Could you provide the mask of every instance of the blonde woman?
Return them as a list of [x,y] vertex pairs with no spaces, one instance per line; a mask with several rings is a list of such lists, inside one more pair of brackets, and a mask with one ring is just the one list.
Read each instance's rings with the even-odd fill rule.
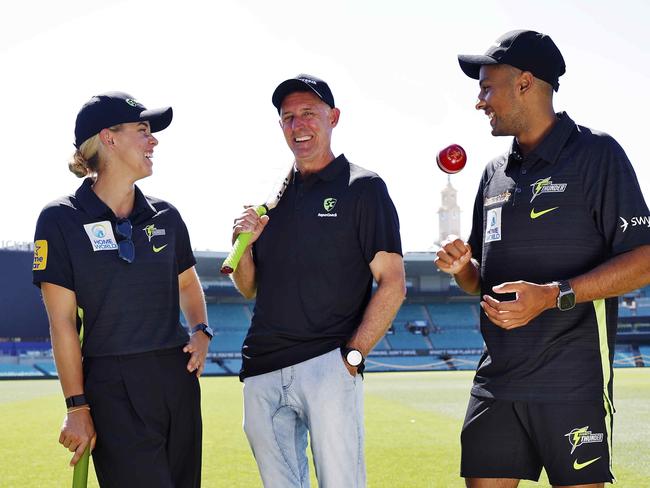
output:
[[[111,92],[92,97],[78,112],[75,130],[76,152],[68,167],[77,176],[86,178],[75,193],[46,205],[39,218],[35,235],[34,283],[41,288],[49,319],[55,362],[68,409],[58,441],[74,454],[70,463],[75,465],[89,443],[93,451],[93,460],[99,484],[103,487],[147,486],[164,487],[200,487],[202,430],[198,376],[202,373],[212,332],[206,322],[206,308],[186,227],[178,211],[167,202],[143,195],[134,182],[152,175],[152,158],[158,141],[153,134],[166,128],[172,121],[172,107],[148,110],[127,93]],[[179,320],[181,309],[192,332],[188,335]]]

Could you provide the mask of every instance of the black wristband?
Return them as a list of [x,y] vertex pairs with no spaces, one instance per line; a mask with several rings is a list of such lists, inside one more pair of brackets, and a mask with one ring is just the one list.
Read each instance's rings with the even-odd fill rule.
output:
[[84,394],[79,394],[81,395],[76,395],[68,397],[65,400],[67,409],[68,408],[70,408],[88,404]]

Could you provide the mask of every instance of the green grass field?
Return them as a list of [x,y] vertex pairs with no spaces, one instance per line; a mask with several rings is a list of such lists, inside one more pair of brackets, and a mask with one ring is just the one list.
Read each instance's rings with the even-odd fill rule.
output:
[[[472,376],[472,372],[455,372],[407,373],[368,373],[365,380],[366,446],[368,486],[374,488],[462,487],[464,482],[458,477],[459,455],[459,435]],[[71,485],[72,469],[67,467],[70,453],[58,444],[58,432],[64,413],[62,397],[57,380],[33,380],[29,381],[0,381],[0,486],[4,488],[19,488],[66,487]],[[241,428],[241,385],[236,378],[202,378],[204,429],[203,487],[261,487],[256,467]],[[650,432],[648,428],[650,417],[650,368],[631,368],[615,370],[615,397],[617,412],[615,419],[614,467],[619,486],[634,488],[647,486],[650,478]],[[89,486],[99,486],[91,472]],[[537,486],[529,482],[521,482],[520,487]],[[541,486],[549,486],[543,477]]]

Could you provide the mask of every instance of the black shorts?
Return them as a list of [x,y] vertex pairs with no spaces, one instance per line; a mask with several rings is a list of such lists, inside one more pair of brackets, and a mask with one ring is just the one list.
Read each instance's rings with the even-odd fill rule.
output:
[[552,485],[567,485],[612,482],[614,478],[611,471],[612,413],[609,403],[596,404],[558,404],[534,403],[500,400],[471,396],[461,436],[462,451],[461,462],[461,476],[467,478],[511,478],[537,481],[543,466]]
[[194,373],[189,373],[186,368],[190,356],[178,348],[128,355],[84,359],[85,393],[91,407],[91,412],[97,435],[97,441],[92,457],[100,487],[123,488],[136,487],[181,488],[199,487],[201,482],[201,457],[202,429],[199,382]]

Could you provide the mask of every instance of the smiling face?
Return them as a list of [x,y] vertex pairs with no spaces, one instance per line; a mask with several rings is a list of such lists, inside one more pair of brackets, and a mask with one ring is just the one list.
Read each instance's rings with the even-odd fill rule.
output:
[[285,139],[294,156],[299,170],[308,172],[317,171],[326,165],[334,159],[331,149],[331,137],[332,129],[337,125],[340,111],[336,108],[331,108],[311,91],[293,92],[286,96],[281,105],[280,118],[280,125],[283,131]]
[[124,123],[120,125],[118,130],[104,129],[109,131],[110,137],[106,137],[111,147],[111,158],[117,170],[134,181],[150,176],[153,172],[153,164],[151,160],[153,156],[154,147],[158,144],[157,140],[151,133],[149,122],[142,122]]
[[479,81],[480,89],[476,110],[483,110],[489,118],[493,136],[505,136],[509,135],[518,136],[525,126],[525,112],[519,95],[518,70],[507,65],[485,65],[480,68]]

